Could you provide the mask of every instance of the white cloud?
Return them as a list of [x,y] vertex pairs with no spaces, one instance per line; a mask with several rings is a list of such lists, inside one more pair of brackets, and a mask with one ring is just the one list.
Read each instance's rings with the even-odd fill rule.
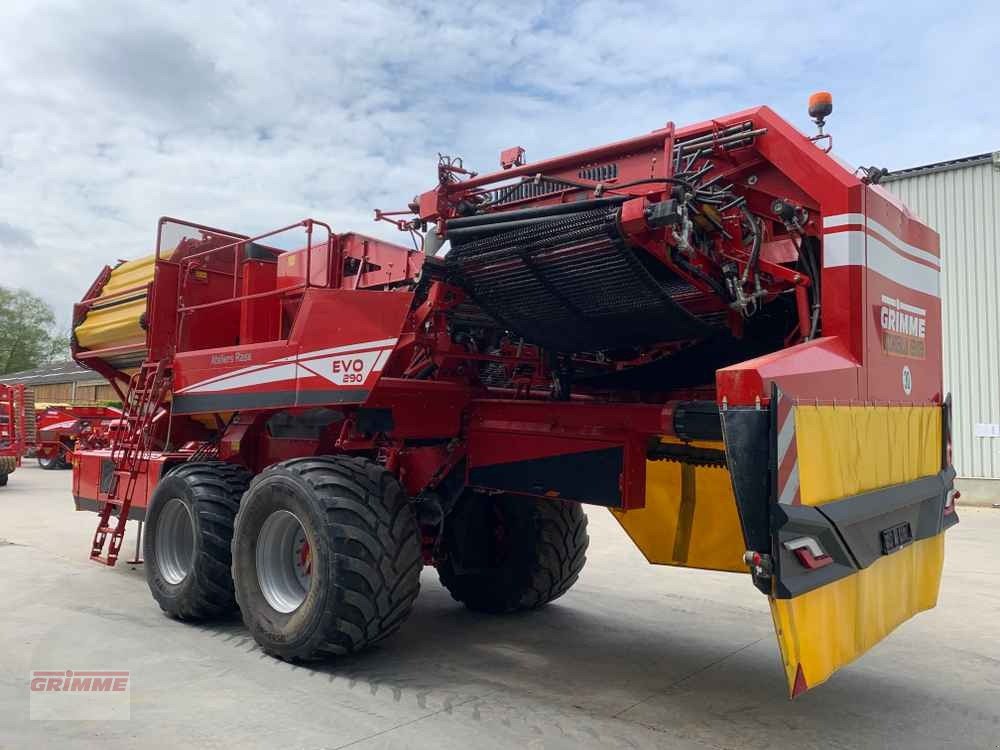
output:
[[390,227],[371,224],[372,208],[402,208],[414,194],[433,185],[437,152],[460,153],[472,167],[493,169],[500,149],[520,143],[532,159],[628,137],[674,121],[681,124],[767,102],[805,130],[804,99],[815,88],[834,90],[837,109],[829,124],[839,153],[849,161],[901,167],[998,148],[994,125],[1000,113],[992,79],[998,62],[993,31],[1000,19],[990,3],[960,13],[936,3],[804,5],[761,2],[740,4],[551,2],[463,3],[320,2],[309,4],[246,2],[101,3],[19,4],[7,0],[0,14],[0,283],[37,291],[56,306],[62,320],[105,262],[149,252],[158,215],[169,214],[250,233],[312,215],[339,228],[396,236]]

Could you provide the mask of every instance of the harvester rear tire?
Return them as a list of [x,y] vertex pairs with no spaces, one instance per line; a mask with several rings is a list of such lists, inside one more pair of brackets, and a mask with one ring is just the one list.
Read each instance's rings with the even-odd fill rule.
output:
[[8,474],[0,471],[0,487],[6,486],[8,482]]
[[236,609],[231,572],[231,545],[235,517],[242,497],[252,476],[244,467],[220,462],[183,463],[162,478],[153,493],[146,516],[143,548],[145,573],[151,594],[166,614],[179,620],[198,620],[227,615]]
[[237,599],[247,628],[263,651],[287,661],[301,661],[356,652],[393,634],[408,616],[418,593],[422,565],[421,540],[412,505],[398,480],[387,469],[365,458],[342,456],[296,458],[271,466],[255,478],[239,510],[233,542],[233,574]]
[[488,495],[467,491],[446,520],[437,568],[441,583],[455,599],[474,611],[499,614],[538,608],[562,596],[576,581],[585,563],[588,544],[587,517],[579,503],[559,499],[541,500],[512,495]]

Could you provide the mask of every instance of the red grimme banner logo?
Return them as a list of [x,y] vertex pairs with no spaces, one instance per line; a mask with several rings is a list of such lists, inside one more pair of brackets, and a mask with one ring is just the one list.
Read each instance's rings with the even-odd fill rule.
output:
[[129,671],[51,671],[33,670],[30,676],[30,691],[35,692],[92,692],[96,693],[105,692],[128,692],[130,675]]

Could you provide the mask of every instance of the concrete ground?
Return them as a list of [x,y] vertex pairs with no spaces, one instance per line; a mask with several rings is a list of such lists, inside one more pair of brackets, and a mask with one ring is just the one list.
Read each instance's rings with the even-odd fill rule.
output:
[[955,481],[955,486],[961,493],[961,504],[968,506],[976,506],[1000,508],[1000,480],[992,479],[980,479],[960,478]]
[[[276,661],[259,652],[238,620],[193,627],[166,619],[149,597],[141,568],[102,568],[86,561],[95,515],[72,512],[68,472],[45,472],[30,466],[18,471],[0,492],[0,747],[201,748],[565,748],[593,747],[672,748],[996,748],[1000,743],[1000,511],[979,508],[962,510],[962,523],[949,533],[946,568],[939,607],[905,624],[873,651],[793,703],[788,700],[766,601],[743,576],[648,566],[606,512],[591,508],[591,554],[581,581],[560,601],[538,612],[503,619],[472,614],[455,604],[428,569],[415,611],[401,632],[375,651],[305,669]],[[132,701],[130,721],[28,721],[29,669],[131,669]]]

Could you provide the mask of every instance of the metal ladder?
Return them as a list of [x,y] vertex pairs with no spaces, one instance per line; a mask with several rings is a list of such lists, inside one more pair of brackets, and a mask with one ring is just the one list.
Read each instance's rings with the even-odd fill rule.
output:
[[[163,402],[169,378],[165,361],[143,362],[130,381],[119,428],[112,442],[111,451],[112,473],[107,490],[99,492],[98,500],[102,502],[90,556],[90,560],[111,566],[116,564],[124,538],[129,512],[139,476],[146,471],[151,453],[151,429],[153,418]],[[107,554],[103,552],[107,543]]]

